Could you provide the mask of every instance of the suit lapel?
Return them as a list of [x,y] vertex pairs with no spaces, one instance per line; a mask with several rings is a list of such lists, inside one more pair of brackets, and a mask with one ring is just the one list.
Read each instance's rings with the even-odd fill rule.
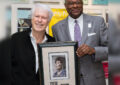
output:
[[83,27],[82,40],[81,44],[87,43],[86,42],[88,35],[88,26],[89,20],[88,22],[89,18],[88,20],[89,16],[88,18],[87,15],[83,14]]
[[71,41],[70,32],[69,33],[68,20],[68,16],[61,25],[61,30],[62,28],[61,32],[62,30],[62,35],[63,35],[65,40],[67,41]]

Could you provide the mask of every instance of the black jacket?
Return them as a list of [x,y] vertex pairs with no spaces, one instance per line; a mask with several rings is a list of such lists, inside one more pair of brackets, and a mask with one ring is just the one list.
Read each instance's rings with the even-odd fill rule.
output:
[[10,74],[11,68],[11,58],[10,53],[11,55],[10,44],[10,38],[5,38],[4,40],[0,41],[0,85],[12,85],[10,84],[11,80],[10,82],[11,76],[11,72]]
[[[35,54],[33,46],[31,42],[30,36],[30,32],[32,31],[28,30],[27,31],[21,32],[14,34],[11,38],[11,44],[12,48],[11,46],[12,50],[11,48],[12,62],[12,85],[40,85],[39,83],[40,81],[38,76],[35,72]],[[54,42],[55,40],[55,39],[46,34],[47,38],[48,38],[47,42]]]

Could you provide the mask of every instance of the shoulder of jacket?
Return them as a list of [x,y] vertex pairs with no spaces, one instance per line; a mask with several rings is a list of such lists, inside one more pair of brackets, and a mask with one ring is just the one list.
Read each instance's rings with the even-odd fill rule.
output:
[[67,20],[67,18],[64,19],[58,22],[54,25],[52,26],[54,27],[58,26],[66,22]]
[[29,35],[30,30],[26,30],[28,31],[18,32],[14,33],[11,37],[13,39],[15,39],[27,36],[28,35]]

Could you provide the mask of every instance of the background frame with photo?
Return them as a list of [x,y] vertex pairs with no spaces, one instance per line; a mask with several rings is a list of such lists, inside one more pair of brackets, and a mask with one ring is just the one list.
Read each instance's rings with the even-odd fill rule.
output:
[[11,18],[12,16],[11,20],[11,24],[12,28],[11,26],[12,30],[11,28],[11,34],[14,34],[16,32],[21,32],[30,28],[31,26],[31,9],[33,5],[34,4],[13,4],[12,7],[12,14]]

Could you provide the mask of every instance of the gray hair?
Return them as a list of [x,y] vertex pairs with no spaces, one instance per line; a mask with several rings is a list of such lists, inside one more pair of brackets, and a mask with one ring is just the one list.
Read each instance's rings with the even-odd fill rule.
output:
[[53,15],[53,13],[50,7],[46,5],[42,4],[35,4],[34,6],[33,4],[32,11],[32,16],[33,18],[33,13],[34,13],[36,8],[41,8],[47,11],[48,11],[49,15],[49,21],[50,21]]

